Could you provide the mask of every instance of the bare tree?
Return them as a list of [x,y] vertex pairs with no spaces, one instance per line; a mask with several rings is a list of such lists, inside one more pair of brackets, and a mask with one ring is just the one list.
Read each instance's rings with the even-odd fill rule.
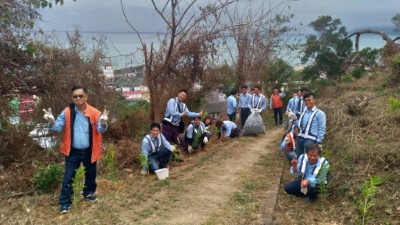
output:
[[347,38],[351,38],[352,36],[356,36],[355,39],[355,53],[354,55],[349,62],[350,64],[355,62],[355,61],[359,59],[359,48],[360,36],[363,34],[376,34],[381,36],[384,41],[386,41],[386,46],[384,52],[385,57],[390,57],[395,55],[399,53],[400,51],[400,44],[395,43],[397,42],[395,41],[400,40],[400,37],[391,38],[384,32],[378,30],[368,29],[364,29],[359,31],[354,32],[346,37]]
[[152,0],[153,7],[164,22],[166,26],[166,30],[163,36],[159,36],[160,42],[160,46],[156,48],[153,42],[149,44],[145,43],[142,38],[139,31],[130,23],[125,13],[123,2],[120,0],[123,13],[127,22],[136,33],[141,43],[141,49],[144,56],[145,78],[150,93],[152,114],[151,117],[155,122],[161,120],[166,100],[177,93],[178,89],[184,88],[189,90],[197,82],[201,81],[208,64],[211,64],[216,53],[216,49],[212,39],[216,39],[216,34],[225,29],[218,22],[221,18],[221,14],[224,8],[238,0],[222,0],[204,5],[201,1],[195,0],[186,1],[178,0],[156,1]]
[[[282,35],[293,31],[295,29],[287,25],[293,15],[287,12],[289,6],[287,1],[274,5],[261,1],[253,1],[245,5],[237,4],[235,8],[227,10],[228,19],[232,27],[224,42],[226,45],[233,64],[236,70],[237,82],[236,88],[239,88],[239,85],[247,83],[247,84],[264,86],[265,80],[269,80],[267,70],[268,62],[277,57],[277,52],[278,42],[282,48],[286,43],[282,43]],[[230,46],[232,39],[235,44],[235,47]]]

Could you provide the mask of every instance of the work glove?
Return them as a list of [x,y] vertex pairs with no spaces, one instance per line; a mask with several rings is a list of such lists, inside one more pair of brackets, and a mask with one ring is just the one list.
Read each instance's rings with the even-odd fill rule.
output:
[[282,87],[280,88],[281,92],[284,92],[284,87]]
[[307,194],[308,190],[308,188],[306,187],[301,187],[301,191],[305,196]]
[[52,123],[54,123],[55,119],[52,113],[51,108],[48,108],[47,112],[44,108],[43,110],[44,114],[43,118],[49,122]]
[[171,145],[170,150],[172,152],[174,152],[176,148],[174,145]]
[[323,148],[323,145],[320,143],[318,143],[318,145],[322,152]]
[[188,148],[188,152],[191,153],[193,152],[193,150],[192,146],[189,145]]
[[103,126],[104,125],[107,123],[108,119],[109,110],[108,112],[106,108],[100,117],[100,122]]
[[209,143],[208,142],[208,137],[204,137],[203,142],[205,144]]

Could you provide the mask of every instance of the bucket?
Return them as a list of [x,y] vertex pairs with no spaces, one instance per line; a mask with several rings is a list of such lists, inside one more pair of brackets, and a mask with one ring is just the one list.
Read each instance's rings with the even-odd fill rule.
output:
[[159,180],[163,180],[169,177],[169,170],[166,168],[161,168],[163,169],[159,169],[155,171],[156,174]]

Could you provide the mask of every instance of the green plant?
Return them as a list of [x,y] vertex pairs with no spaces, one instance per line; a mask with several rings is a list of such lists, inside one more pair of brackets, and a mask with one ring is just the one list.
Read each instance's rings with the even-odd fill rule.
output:
[[202,116],[201,117],[201,121],[204,121],[205,118],[208,114],[208,112],[203,112]]
[[149,172],[149,164],[147,155],[146,155],[142,153],[140,153],[138,157],[140,163],[142,168],[146,168],[146,172]]
[[73,194],[73,199],[72,204],[74,208],[75,208],[82,198],[81,193],[81,192],[84,187],[84,182],[85,168],[84,166],[80,166],[77,170],[76,168],[76,173],[74,178],[72,178],[73,184],[72,182]]
[[116,181],[117,179],[117,172],[115,156],[115,149],[114,145],[111,144],[107,153],[105,157],[104,157],[106,164],[107,175],[109,180]]
[[367,217],[368,219],[369,209],[375,204],[373,203],[377,188],[377,186],[381,185],[385,181],[378,176],[373,176],[368,180],[363,183],[361,191],[361,195],[358,203],[358,207],[362,217],[362,224],[365,224]]
[[175,149],[172,153],[172,161],[176,161],[175,162],[179,160],[180,156],[179,158],[179,154],[181,150],[179,148],[178,149],[176,145],[174,145]]
[[62,166],[58,164],[53,163],[45,167],[40,167],[35,173],[33,179],[33,183],[35,187],[35,190],[40,194],[48,193],[52,190],[59,185],[62,179]]
[[351,74],[345,74],[340,77],[340,82],[346,83],[354,81],[353,80],[353,78]]
[[[319,197],[323,200],[326,201],[328,196],[328,185],[327,181],[329,172],[329,168],[325,162],[321,167],[320,172],[321,173],[317,176],[319,177],[317,184]],[[327,178],[325,179],[320,179],[322,178]]]
[[399,109],[400,109],[400,100],[392,96],[389,96],[390,111],[393,112]]

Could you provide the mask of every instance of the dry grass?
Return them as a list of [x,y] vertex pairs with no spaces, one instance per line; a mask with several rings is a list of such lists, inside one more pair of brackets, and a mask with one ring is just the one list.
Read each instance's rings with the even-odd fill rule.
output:
[[[281,190],[277,206],[278,210],[275,224],[318,224],[322,223],[337,224],[357,224],[361,222],[356,202],[360,200],[360,191],[362,183],[371,176],[379,176],[385,179],[385,183],[379,187],[375,199],[375,204],[372,209],[368,224],[400,224],[399,204],[398,200],[399,196],[398,188],[400,183],[400,167],[400,155],[398,151],[399,145],[398,137],[400,136],[400,112],[390,112],[388,99],[390,95],[400,99],[399,90],[382,88],[387,76],[377,75],[367,76],[357,81],[336,86],[336,92],[329,94],[329,100],[320,98],[318,106],[327,114],[327,132],[324,143],[324,154],[329,160],[331,167],[331,175],[329,185],[329,198],[324,202],[321,198],[316,204],[304,206],[304,202],[296,197],[288,196]],[[292,178],[287,171],[282,178],[282,190],[285,181],[289,182]],[[369,103],[362,107],[357,107],[366,98]],[[297,208],[303,209],[300,212]]]

